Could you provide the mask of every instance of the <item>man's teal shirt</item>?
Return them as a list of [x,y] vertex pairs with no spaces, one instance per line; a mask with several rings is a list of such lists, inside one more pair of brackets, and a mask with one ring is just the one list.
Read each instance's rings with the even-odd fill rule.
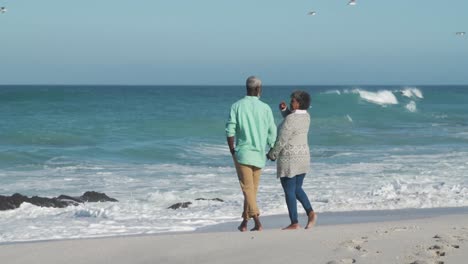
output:
[[229,118],[226,124],[226,137],[236,137],[235,155],[239,164],[250,165],[260,168],[264,168],[266,161],[266,144],[273,148],[276,138],[277,129],[274,120],[271,108],[265,103],[259,100],[258,96],[245,96],[244,98],[234,103],[231,108]]

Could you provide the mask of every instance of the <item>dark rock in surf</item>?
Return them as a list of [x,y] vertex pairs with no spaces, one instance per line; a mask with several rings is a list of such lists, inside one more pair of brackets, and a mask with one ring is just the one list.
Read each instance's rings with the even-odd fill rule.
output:
[[0,210],[8,210],[18,208],[24,201],[24,199],[28,197],[26,197],[20,194],[16,193],[11,196],[1,196],[0,194]]
[[82,200],[86,202],[119,202],[116,199],[108,197],[105,193],[101,193],[93,191],[87,191],[89,192],[85,192],[81,197]]
[[119,202],[116,199],[109,197],[104,193],[100,193],[92,191],[90,192],[85,192],[82,196],[78,197],[74,197],[65,195],[60,195],[59,197],[49,198],[44,197],[34,196],[30,198],[26,196],[16,193],[11,196],[4,196],[0,195],[0,211],[7,210],[16,209],[24,202],[30,203],[34,205],[42,207],[46,207],[63,208],[71,205],[76,206],[82,203],[89,202]]
[[68,202],[70,204],[77,205],[84,202],[80,197],[73,197],[65,195],[60,195],[60,196],[56,198],[59,199],[59,200]]
[[172,209],[176,210],[174,209],[184,208],[188,208],[189,205],[193,203],[189,202],[180,202],[182,203],[177,203],[172,205],[167,208],[168,209]]
[[34,196],[31,198],[26,198],[25,202],[31,203],[31,204],[42,207],[46,207],[63,208],[69,206],[67,205],[71,205],[66,201],[63,201],[56,198],[48,198],[42,197]]
[[[172,209],[187,208],[193,203],[191,202],[181,202],[172,205],[167,208],[168,209]],[[218,198],[209,199],[203,198],[197,198],[194,200],[201,200],[212,201],[225,202],[222,199]]]

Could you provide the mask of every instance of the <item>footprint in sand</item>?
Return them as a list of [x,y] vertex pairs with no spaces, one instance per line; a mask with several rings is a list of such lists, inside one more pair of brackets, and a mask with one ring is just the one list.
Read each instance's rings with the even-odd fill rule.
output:
[[347,240],[345,241],[340,243],[338,248],[335,249],[335,251],[338,256],[340,255],[349,256],[342,259],[333,260],[326,263],[329,264],[342,264],[357,263],[356,259],[351,257],[366,257],[368,253],[368,251],[367,250],[363,248],[364,244],[368,242],[367,237],[362,237],[362,239],[357,239]]
[[351,258],[345,258],[347,259],[335,260],[333,260],[326,263],[328,264],[347,264],[356,263],[356,260]]
[[445,251],[443,251],[443,248],[445,247],[438,245],[434,245],[430,247],[429,246],[428,251],[433,252],[433,254],[437,256],[438,257],[442,257],[446,255]]
[[[447,248],[447,250],[454,249],[460,249],[460,245],[456,242],[464,242],[464,240],[461,236],[457,235],[456,235],[445,237],[439,235],[435,235],[433,238],[438,242],[444,244]],[[439,250],[443,249],[443,246],[435,245],[429,248],[431,250]]]
[[434,264],[432,263],[437,264],[444,264],[444,262],[443,261],[429,262],[425,260],[416,260],[416,261],[409,263],[412,264]]
[[[435,259],[438,259],[442,257],[445,257],[447,253],[446,254],[447,251],[456,250],[460,248],[460,246],[452,243],[455,240],[457,240],[457,236],[443,236],[437,234],[437,235],[433,236],[433,239],[440,244],[431,245],[428,249],[427,247],[427,252],[431,254],[432,254]],[[445,263],[442,261],[436,261],[436,263]]]
[[335,250],[338,251],[342,251],[353,252],[357,251],[363,255],[360,256],[364,256],[366,255],[368,251],[367,250],[363,248],[363,245],[368,242],[367,238],[365,239],[358,239],[348,240],[341,243],[340,242],[340,247]]
[[456,242],[465,242],[466,237],[462,236],[465,234],[450,235],[450,234],[443,235],[437,234],[432,237],[436,243],[429,247],[419,247],[419,253],[416,254],[420,257],[427,258],[430,260],[417,260],[409,264],[433,264],[431,263],[440,264],[444,264],[444,261],[440,260],[452,251],[460,250],[461,246]]

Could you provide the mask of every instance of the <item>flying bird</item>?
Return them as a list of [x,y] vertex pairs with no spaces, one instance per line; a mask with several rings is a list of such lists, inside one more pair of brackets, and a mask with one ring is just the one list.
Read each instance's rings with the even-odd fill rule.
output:
[[315,11],[311,11],[307,13],[309,14],[307,15],[315,16],[316,14],[316,12]]
[[0,7],[0,11],[1,13],[5,13],[7,11],[6,7]]
[[456,35],[459,36],[463,36],[467,33],[465,32],[456,32]]
[[357,4],[355,0],[351,0],[348,2],[348,6],[349,5],[353,6]]

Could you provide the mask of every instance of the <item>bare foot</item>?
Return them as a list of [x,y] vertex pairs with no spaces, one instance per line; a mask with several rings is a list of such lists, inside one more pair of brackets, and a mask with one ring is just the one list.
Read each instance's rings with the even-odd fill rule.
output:
[[308,216],[308,222],[305,228],[306,229],[310,229],[315,225],[317,218],[317,214],[313,211],[311,211]]
[[264,228],[260,225],[258,226],[256,226],[249,231],[262,231],[263,229]]
[[254,216],[256,217],[253,217],[255,224],[254,228],[253,228],[249,231],[262,231],[263,229],[262,225],[259,219],[259,216]]
[[247,226],[248,220],[246,220],[244,219],[238,227],[238,230],[242,232],[248,231],[247,230]]
[[282,229],[283,230],[291,230],[300,229],[300,225],[297,223],[293,224],[291,224],[288,226]]

